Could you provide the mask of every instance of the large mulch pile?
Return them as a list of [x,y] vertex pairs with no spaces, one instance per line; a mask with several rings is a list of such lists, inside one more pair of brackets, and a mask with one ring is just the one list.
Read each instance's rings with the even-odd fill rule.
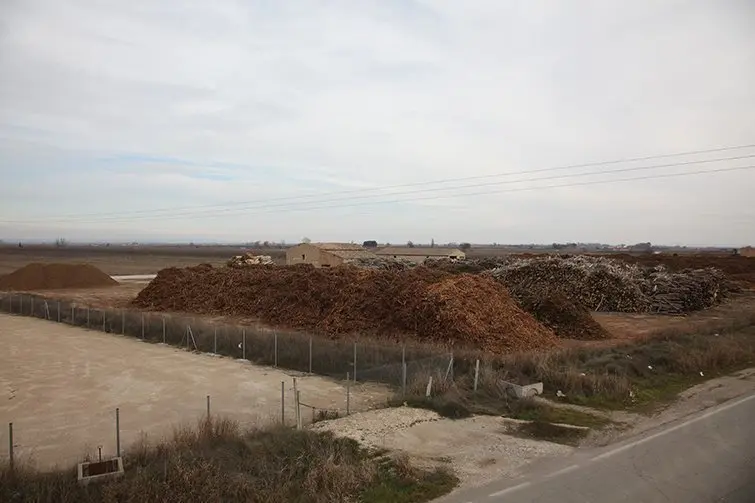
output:
[[454,275],[421,267],[400,271],[343,266],[330,269],[317,269],[309,267],[252,267],[244,269],[218,269],[204,265],[185,269],[171,268],[160,271],[157,276],[133,301],[135,306],[154,310],[255,317],[270,324],[318,332],[336,337],[348,334],[363,334],[392,339],[407,335],[424,342],[496,352],[545,348],[558,343],[554,333],[518,307],[504,286],[492,278],[474,275]]
[[119,284],[114,279],[94,266],[86,264],[53,264],[31,263],[11,273],[0,278],[0,290],[22,291],[60,289],[106,287]]
[[594,319],[586,308],[570,300],[563,294],[555,292],[541,297],[529,295],[517,299],[522,308],[531,314],[540,322],[554,331],[559,338],[583,340],[599,340],[611,338],[610,333]]

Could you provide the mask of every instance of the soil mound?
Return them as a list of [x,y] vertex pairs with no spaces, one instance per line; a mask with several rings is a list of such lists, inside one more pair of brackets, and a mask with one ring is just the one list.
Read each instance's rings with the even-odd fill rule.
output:
[[58,289],[104,287],[117,285],[117,281],[94,266],[86,264],[51,264],[31,263],[7,275],[0,278],[0,290],[11,290],[20,291]]
[[524,298],[517,299],[524,310],[530,313],[540,322],[554,331],[559,338],[586,340],[598,340],[610,338],[610,333],[596,321],[585,307],[571,301],[562,294],[555,292],[543,298],[539,298],[531,295]]
[[135,306],[157,310],[255,317],[270,324],[320,332],[335,337],[347,334],[366,334],[392,339],[409,334],[420,341],[499,352],[545,348],[557,344],[554,333],[518,307],[504,286],[492,278],[474,275],[455,275],[422,267],[401,271],[344,266],[330,269],[291,267],[254,267],[239,269],[199,267],[182,269],[171,268],[160,271],[157,276],[134,300]]

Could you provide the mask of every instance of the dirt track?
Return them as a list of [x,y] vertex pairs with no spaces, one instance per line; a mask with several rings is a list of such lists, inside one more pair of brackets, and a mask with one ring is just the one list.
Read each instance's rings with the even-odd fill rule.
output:
[[[287,422],[293,423],[293,405],[292,376],[282,371],[204,354],[195,354],[169,347],[141,342],[137,340],[28,318],[0,315],[0,425],[0,445],[7,446],[7,423],[13,422],[17,457],[23,460],[32,460],[40,466],[66,465],[81,459],[86,454],[95,455],[99,444],[103,446],[103,454],[113,454],[115,450],[115,408],[120,406],[122,446],[126,446],[138,439],[141,430],[153,436],[167,434],[178,423],[198,420],[206,411],[206,396],[211,395],[211,412],[234,418],[247,425],[279,420],[281,407],[281,380],[285,382]],[[313,376],[302,376],[298,378],[302,402],[321,408],[344,409],[346,393],[340,382]],[[351,410],[363,410],[376,403],[384,403],[386,390],[376,385],[360,385],[352,389]],[[311,418],[311,409],[303,408],[304,419]]]

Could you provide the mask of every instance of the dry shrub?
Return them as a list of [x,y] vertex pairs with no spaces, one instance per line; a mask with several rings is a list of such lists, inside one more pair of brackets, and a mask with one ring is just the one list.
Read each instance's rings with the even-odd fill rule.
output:
[[[220,418],[202,419],[194,428],[186,426],[178,427],[169,439],[151,445],[144,439],[124,453],[125,478],[83,488],[77,485],[74,470],[42,473],[21,466],[11,471],[7,465],[0,465],[0,501],[29,502],[48,501],[57,503],[120,502],[128,503],[218,501],[281,503],[287,502],[328,503],[335,501],[358,501],[363,493],[373,488],[409,487],[425,478],[436,475],[397,464],[395,470],[385,472],[379,463],[353,440],[338,438],[328,433],[293,430],[281,427],[242,432],[236,422]],[[454,482],[447,476],[444,491],[450,490]]]

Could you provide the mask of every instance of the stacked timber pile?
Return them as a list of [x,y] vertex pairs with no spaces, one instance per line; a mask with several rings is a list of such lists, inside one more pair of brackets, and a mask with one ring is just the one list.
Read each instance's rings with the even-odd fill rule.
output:
[[231,269],[202,266],[184,269],[172,268],[163,270],[134,300],[134,305],[153,310],[236,316],[251,316],[274,325],[315,331],[335,337],[353,334],[367,334],[390,339],[411,336],[422,342],[499,352],[552,347],[557,341],[554,333],[518,307],[504,286],[492,278],[478,275],[454,275],[421,267],[400,271],[361,268],[348,266],[325,269],[292,267]]
[[6,290],[25,291],[74,288],[89,288],[114,286],[118,284],[112,277],[92,265],[86,264],[53,264],[31,263],[11,273],[0,278],[0,290]]
[[237,255],[228,260],[226,266],[234,268],[240,268],[258,265],[271,265],[274,263],[272,257],[265,255],[254,255],[250,253],[246,253],[243,255]]
[[715,268],[695,269],[689,269],[676,272],[671,272],[662,266],[656,266],[648,275],[649,286],[646,287],[652,303],[651,311],[658,312],[678,313],[695,311],[705,309],[720,301],[728,289],[726,276],[723,272]]
[[546,297],[549,293],[557,292],[593,311],[648,312],[679,314],[710,307],[723,298],[728,288],[725,276],[721,271],[711,268],[670,272],[662,267],[650,268],[598,256],[572,255],[568,256],[545,256],[530,258],[514,258],[489,273],[505,284],[516,298],[521,299],[529,296]]

